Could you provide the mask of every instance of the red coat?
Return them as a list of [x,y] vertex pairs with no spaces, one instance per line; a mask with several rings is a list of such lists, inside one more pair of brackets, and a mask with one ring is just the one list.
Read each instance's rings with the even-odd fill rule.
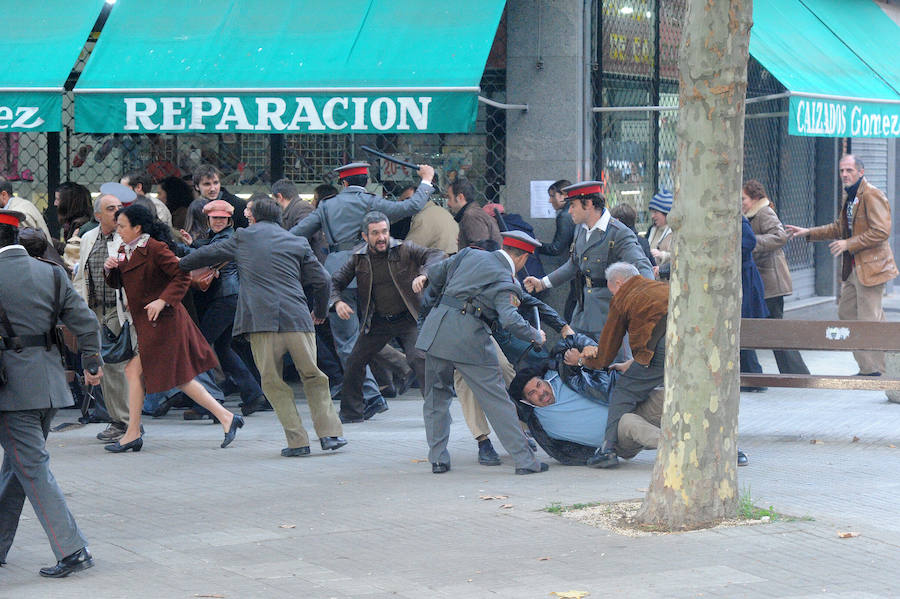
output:
[[[217,366],[218,362],[213,351],[180,302],[190,286],[190,275],[179,268],[178,260],[164,243],[150,238],[145,246],[136,247],[130,260],[120,261],[120,267],[106,274],[107,282],[114,288],[124,287],[137,335],[146,393],[152,393],[165,391],[190,381],[199,374]],[[150,322],[144,307],[156,299],[163,299],[169,305],[160,312],[155,322]],[[124,257],[124,247],[118,253]]]

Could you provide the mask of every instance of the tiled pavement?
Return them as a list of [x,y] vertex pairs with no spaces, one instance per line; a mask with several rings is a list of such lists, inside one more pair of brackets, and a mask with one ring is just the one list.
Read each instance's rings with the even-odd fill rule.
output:
[[[93,438],[100,424],[51,436],[52,466],[95,556],[97,567],[65,580],[44,580],[36,569],[53,561],[47,540],[28,506],[7,565],[0,570],[0,598],[186,598],[219,596],[229,598],[536,598],[571,590],[587,591],[590,597],[675,598],[687,597],[876,598],[900,597],[900,508],[900,404],[887,403],[881,393],[771,389],[767,393],[742,395],[739,444],[750,455],[751,465],[739,470],[740,488],[749,489],[757,504],[811,520],[639,538],[625,537],[545,513],[546,505],[639,498],[648,484],[654,453],[647,453],[611,472],[553,463],[546,474],[517,477],[507,454],[502,467],[481,467],[456,404],[451,444],[453,471],[432,476],[426,456],[420,401],[411,393],[370,422],[346,426],[347,448],[325,455],[314,446],[311,458],[282,459],[283,434],[272,412],[251,416],[232,447],[220,450],[221,429],[210,424],[180,421],[177,411],[162,419],[148,419],[145,449],[140,454],[107,455]],[[813,371],[855,372],[850,354],[804,353]],[[760,352],[765,370],[775,368],[771,353]],[[858,531],[859,538],[839,539],[838,531]],[[502,501],[481,501],[480,495],[509,495]],[[75,412],[63,411],[59,420],[73,420]]]

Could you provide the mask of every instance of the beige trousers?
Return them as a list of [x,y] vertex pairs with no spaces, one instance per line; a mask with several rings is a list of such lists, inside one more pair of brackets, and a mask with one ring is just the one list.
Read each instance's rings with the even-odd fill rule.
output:
[[317,367],[315,336],[313,332],[261,332],[248,334],[253,358],[260,373],[262,389],[283,426],[290,449],[309,446],[309,438],[296,406],[293,391],[283,380],[283,355],[289,352],[301,379],[316,433],[319,438],[342,435],[342,426],[331,399],[328,377]]
[[658,386],[650,394],[648,399],[638,404],[634,412],[623,415],[618,424],[618,440],[616,444],[616,449],[619,457],[631,458],[638,454],[642,449],[656,449],[661,433],[660,424],[664,400],[664,389]]
[[[103,364],[103,376],[100,382],[104,403],[112,421],[124,424],[126,428],[129,421],[128,394],[128,385],[125,376],[125,368],[128,361],[116,364]],[[92,308],[102,326],[104,322],[114,334],[118,334],[121,329],[115,304],[104,312],[102,305]],[[133,326],[132,328],[132,347],[136,347]]]
[[[463,412],[464,418],[474,438],[490,435],[491,431],[483,411],[473,392],[457,369],[454,373],[454,387]],[[501,349],[498,343],[491,337],[492,342],[498,358],[504,382],[507,387],[515,376],[515,370]]]
[[[840,320],[884,321],[885,317],[882,305],[885,284],[868,287],[861,284],[857,277],[855,267],[846,281],[842,282],[839,300],[838,315]],[[859,372],[865,374],[877,372],[884,373],[886,368],[884,352],[868,351],[855,351],[854,355],[859,367]]]

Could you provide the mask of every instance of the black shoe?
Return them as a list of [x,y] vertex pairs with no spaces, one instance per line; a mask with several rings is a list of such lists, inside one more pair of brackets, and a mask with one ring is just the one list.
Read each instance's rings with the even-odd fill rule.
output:
[[479,451],[478,456],[478,460],[479,464],[487,466],[497,466],[502,464],[501,459],[493,447],[489,438],[478,442]]
[[309,446],[305,446],[301,447],[293,448],[288,447],[281,450],[281,457],[304,457],[310,455],[311,451]]
[[618,466],[618,458],[616,452],[613,450],[603,450],[602,448],[598,448],[592,456],[587,459],[586,465],[593,468],[610,468]]
[[364,422],[364,418],[360,417],[351,416],[347,416],[339,413],[339,417],[340,421],[344,424],[360,423]]
[[250,401],[242,403],[241,408],[241,414],[244,416],[248,416],[256,412],[264,409],[263,405],[266,401],[266,397],[262,395]]
[[173,408],[180,398],[179,397],[180,394],[175,394],[163,400],[151,414],[152,417],[159,418],[164,416]]
[[56,565],[51,567],[41,568],[39,572],[41,576],[47,577],[60,578],[65,577],[73,573],[88,569],[94,565],[93,559],[87,547],[84,547],[74,553],[58,561]]
[[441,463],[432,463],[432,473],[437,474],[446,473],[451,469],[450,464],[446,463]]
[[335,450],[346,445],[348,441],[342,437],[336,436],[332,436],[330,437],[324,437],[319,439],[320,441],[321,448],[323,451],[330,450]]
[[526,475],[530,474],[546,472],[549,468],[548,464],[543,462],[539,462],[539,466],[537,470],[529,468],[515,468],[515,475]]
[[387,398],[396,398],[398,394],[397,390],[393,384],[392,384],[379,388],[380,394],[381,392],[382,397]]
[[878,371],[874,371],[876,372],[866,373],[859,372],[855,375],[857,376],[876,377],[878,377],[882,376],[882,373]]
[[738,449],[737,456],[737,466],[746,466],[749,464],[749,460],[746,454],[742,451]]
[[384,397],[378,397],[378,398],[365,406],[363,414],[365,420],[371,419],[374,415],[388,411],[389,407]]
[[124,444],[120,444],[119,440],[105,446],[104,450],[114,453],[122,453],[131,450],[134,452],[138,452],[142,450],[143,440],[141,436]]
[[238,429],[243,427],[244,423],[243,417],[237,414],[233,415],[233,419],[228,431],[224,434],[224,439],[220,446],[221,448],[225,448],[233,441],[236,436]]
[[123,423],[113,422],[108,425],[108,427],[96,435],[97,439],[105,443],[111,443],[119,440],[125,434],[127,426]]
[[411,370],[400,382],[396,390],[398,396],[402,395],[415,384],[416,380],[415,372]]

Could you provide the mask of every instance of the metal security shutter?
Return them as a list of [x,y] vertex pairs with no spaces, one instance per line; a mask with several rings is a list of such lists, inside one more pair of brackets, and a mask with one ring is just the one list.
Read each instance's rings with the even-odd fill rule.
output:
[[888,138],[851,138],[851,152],[864,163],[864,174],[868,182],[886,193],[888,186]]

